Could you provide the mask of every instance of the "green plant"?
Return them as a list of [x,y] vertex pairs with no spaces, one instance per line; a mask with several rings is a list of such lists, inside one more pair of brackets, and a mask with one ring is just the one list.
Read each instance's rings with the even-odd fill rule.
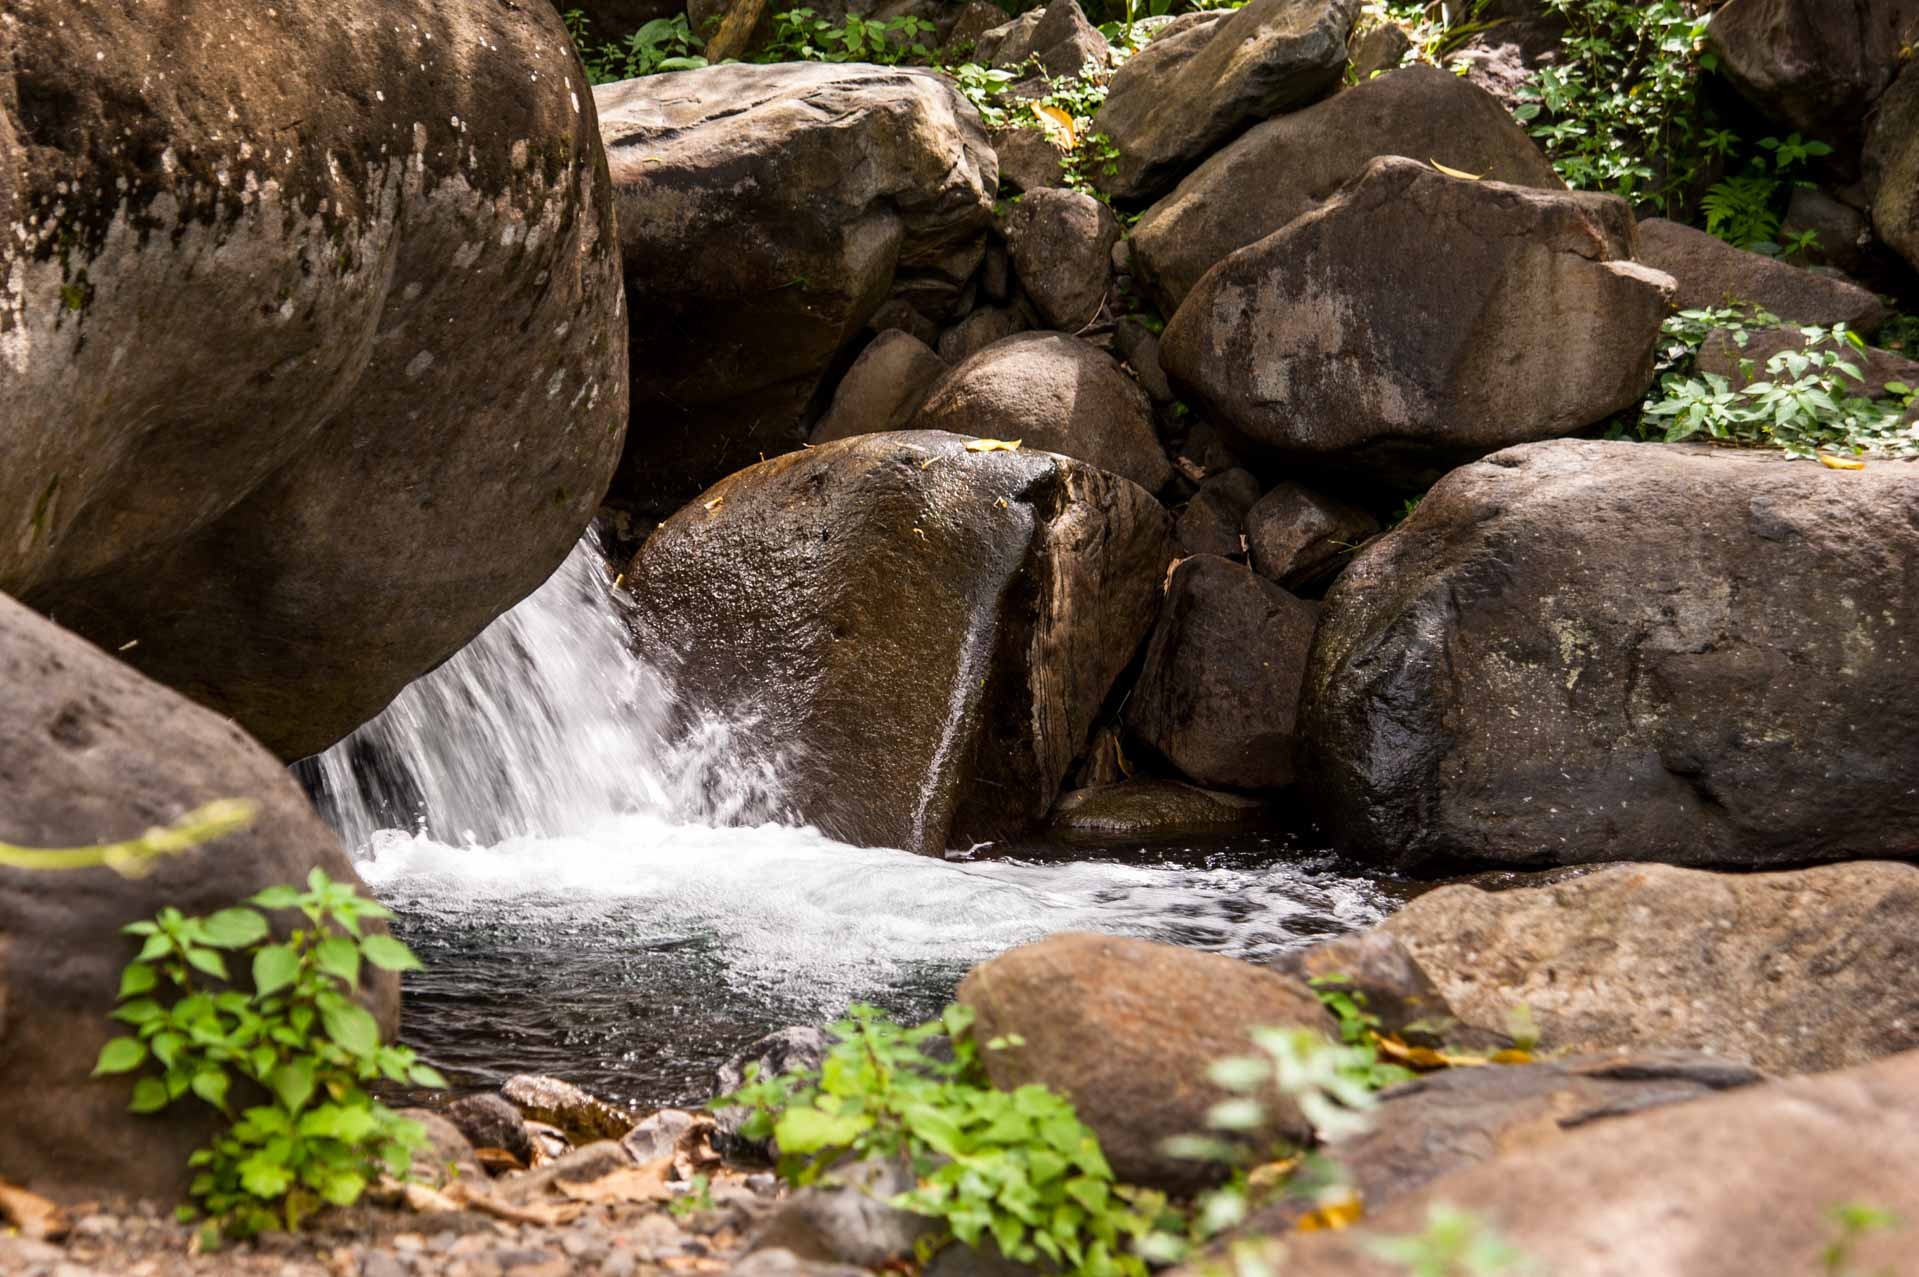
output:
[[688,1182],[686,1191],[669,1203],[667,1212],[677,1219],[684,1219],[714,1209],[715,1204],[710,1192],[711,1184],[710,1177],[704,1174],[694,1174]]
[[1420,1233],[1407,1236],[1367,1239],[1366,1249],[1377,1257],[1400,1266],[1412,1277],[1489,1277],[1518,1270],[1523,1264],[1523,1255],[1476,1216],[1444,1204],[1435,1204],[1428,1210],[1427,1227]]
[[249,800],[227,799],[205,804],[167,826],[151,828],[133,839],[87,847],[51,849],[31,848],[0,842],[0,866],[39,871],[108,867],[125,877],[143,877],[160,857],[184,852],[249,827],[257,813],[257,804]]
[[[387,934],[363,931],[364,923],[392,917],[389,910],[315,868],[303,892],[291,886],[268,887],[242,906],[192,918],[171,907],[122,929],[142,945],[122,972],[116,1018],[134,1030],[104,1045],[94,1075],[128,1074],[151,1062],[161,1071],[136,1079],[131,1106],[136,1113],[156,1113],[189,1093],[229,1118],[231,1125],[189,1160],[198,1171],[189,1190],[210,1220],[207,1241],[280,1227],[292,1230],[322,1204],[351,1205],[383,1170],[403,1176],[425,1136],[418,1124],[399,1117],[366,1093],[365,1084],[380,1079],[439,1088],[445,1080],[406,1048],[382,1044],[376,1020],[357,1000],[363,963],[393,972],[419,968],[407,946]],[[263,910],[295,910],[306,920],[283,940],[275,940]],[[233,987],[227,956],[247,958],[252,989]]]
[[[751,1113],[741,1132],[749,1138],[774,1137],[780,1150],[779,1174],[793,1184],[812,1184],[842,1160],[870,1158],[905,1163],[919,1186],[893,1199],[894,1206],[940,1221],[933,1248],[951,1238],[973,1247],[990,1238],[1003,1255],[1021,1263],[1046,1262],[1074,1275],[1144,1277],[1145,1265],[1133,1247],[1157,1225],[1165,1208],[1163,1196],[1117,1184],[1094,1136],[1063,1097],[1034,1084],[1006,1093],[986,1084],[969,1008],[950,1005],[940,1021],[904,1029],[873,1007],[855,1005],[831,1030],[837,1039],[819,1069],[750,1080],[740,1090],[715,1102],[715,1107],[745,1106]],[[929,1048],[942,1038],[951,1044],[952,1059],[941,1059]],[[987,1043],[987,1050],[1019,1045],[1016,1041]]]
[[[1902,1228],[1904,1222],[1895,1214],[1883,1208],[1864,1203],[1850,1203],[1834,1207],[1831,1213],[1839,1235],[1819,1254],[1822,1271],[1830,1277],[1864,1277],[1851,1267],[1854,1250],[1862,1240],[1871,1233]],[[1882,1273],[1880,1277],[1890,1277],[1890,1273]]]
[[808,61],[895,64],[912,59],[930,61],[933,51],[924,40],[936,31],[932,22],[909,15],[879,22],[849,13],[839,27],[804,7],[774,14],[773,34],[766,48],[750,57],[754,62]]
[[708,63],[699,53],[705,41],[690,30],[685,14],[649,20],[622,42],[598,40],[591,34],[584,13],[571,9],[562,16],[579,52],[591,84],[602,84],[664,72],[702,68]]
[[[1784,206],[1794,183],[1791,174],[1812,159],[1830,154],[1833,148],[1822,142],[1806,140],[1796,132],[1783,139],[1768,137],[1761,139],[1743,174],[1717,181],[1699,200],[1707,231],[1740,247],[1772,255],[1786,255],[1816,245],[1816,231],[1795,237],[1790,245],[1779,242]],[[1726,135],[1722,133],[1713,136],[1716,148]]]
[[1527,124],[1570,187],[1611,192],[1670,212],[1700,175],[1709,152],[1698,103],[1698,76],[1713,66],[1713,58],[1700,50],[1709,19],[1684,0],[1545,0],[1568,24],[1561,63],[1539,67],[1520,90],[1516,117]]
[[1377,1090],[1412,1079],[1415,1075],[1410,1069],[1381,1059],[1377,1047],[1380,1018],[1365,1009],[1366,995],[1339,975],[1314,977],[1309,983],[1320,1000],[1338,1021],[1342,1043],[1364,1054],[1363,1063],[1357,1054],[1347,1069],[1352,1077],[1370,1090]]

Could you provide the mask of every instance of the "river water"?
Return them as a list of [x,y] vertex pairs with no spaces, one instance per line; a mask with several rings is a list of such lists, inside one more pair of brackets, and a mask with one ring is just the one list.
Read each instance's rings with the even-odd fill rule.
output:
[[705,1099],[714,1066],[756,1036],[788,1024],[825,1022],[854,1001],[872,1001],[901,1016],[930,1017],[973,962],[1052,931],[1079,929],[1145,936],[1256,959],[1374,922],[1392,907],[1383,888],[1281,835],[1215,845],[987,848],[958,861],[845,845],[794,822],[780,807],[777,761],[744,768],[729,745],[754,725],[710,721],[672,727],[671,677],[638,659],[620,600],[590,536],[545,585],[444,665],[406,690],[380,718],[297,770],[428,968],[407,978],[404,1035],[464,1085],[492,1085],[513,1072],[546,1072],[639,1104]]

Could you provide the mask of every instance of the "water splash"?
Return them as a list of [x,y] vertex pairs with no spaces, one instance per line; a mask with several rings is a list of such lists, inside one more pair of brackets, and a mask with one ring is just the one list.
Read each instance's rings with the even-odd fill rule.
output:
[[777,776],[772,764],[723,768],[716,761],[741,756],[730,744],[751,723],[675,722],[669,677],[637,655],[634,634],[595,533],[589,532],[544,585],[441,666],[407,687],[379,717],[296,770],[324,816],[351,849],[365,850],[381,830],[403,828],[444,843],[490,846],[512,839],[562,836],[632,811],[722,825],[777,817]]

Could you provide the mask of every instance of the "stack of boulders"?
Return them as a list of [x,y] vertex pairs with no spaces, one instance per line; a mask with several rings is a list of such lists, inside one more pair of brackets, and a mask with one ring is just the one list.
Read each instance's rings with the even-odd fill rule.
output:
[[[1342,849],[1395,868],[1656,858],[1691,864],[1764,865],[1908,852],[1919,842],[1901,742],[1919,722],[1919,701],[1896,674],[1918,616],[1906,576],[1919,478],[1891,461],[1850,472],[1723,450],[1598,441],[1652,387],[1663,322],[1677,308],[1752,303],[1788,326],[1705,350],[1701,367],[1744,377],[1814,324],[1871,334],[1891,313],[1874,291],[1830,269],[1749,253],[1608,196],[1568,191],[1487,78],[1497,63],[1353,67],[1354,49],[1378,44],[1349,0],[1254,0],[1238,10],[1177,17],[1114,71],[1092,125],[1118,149],[1087,190],[1041,184],[934,74],[859,66],[722,67],[603,87],[598,94],[619,205],[635,356],[634,421],[612,503],[662,523],[628,575],[690,710],[773,714],[800,815],[843,839],[933,851],[1059,826],[1152,833],[1217,825],[1218,803],[1175,801],[1171,781],[1243,803],[1297,791]],[[1756,128],[1831,126],[1868,185],[1840,190],[1893,251],[1919,170],[1905,163],[1905,75],[1870,32],[1805,64],[1763,51],[1749,24],[1823,40],[1795,6],[1733,0],[1712,21],[1728,84],[1750,100]],[[972,37],[989,62],[1056,72],[1091,47],[1079,6],[1058,1]],[[1485,40],[1553,27],[1553,15],[1518,2],[1496,6]],[[1879,393],[1914,369],[1895,351],[1866,351]],[[1873,122],[1863,133],[1820,105],[1838,85]],[[1152,798],[1096,800],[1084,791],[1131,779]]]

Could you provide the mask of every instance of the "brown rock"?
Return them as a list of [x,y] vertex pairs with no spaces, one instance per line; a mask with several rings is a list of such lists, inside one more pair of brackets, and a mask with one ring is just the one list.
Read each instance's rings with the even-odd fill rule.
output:
[[1210,24],[1172,27],[1125,64],[1113,77],[1107,98],[1093,119],[1092,131],[1110,136],[1120,153],[1115,173],[1096,173],[1095,183],[1113,199],[1131,202],[1149,200],[1168,189],[1212,151],[1253,123],[1311,102],[1336,88],[1347,61],[1346,42],[1360,11],[1359,0],[1254,0]]
[[1201,482],[1199,489],[1180,512],[1175,525],[1175,540],[1182,554],[1189,556],[1206,555],[1241,558],[1245,553],[1241,530],[1248,512],[1259,498],[1258,480],[1249,472],[1236,467],[1209,476]]
[[[186,1195],[189,1153],[207,1143],[221,1124],[215,1111],[189,1096],[156,1117],[127,1112],[134,1074],[95,1079],[88,1076],[104,1044],[124,1029],[110,1019],[122,967],[134,957],[135,945],[120,929],[170,906],[197,917],[240,904],[267,886],[303,882],[317,868],[339,882],[359,883],[351,863],[281,764],[234,724],[144,677],[5,596],[0,598],[0,843],[61,849],[130,839],[214,800],[245,797],[260,804],[253,826],[216,842],[157,860],[145,877],[124,877],[109,868],[56,871],[0,867],[0,1006],[6,1015],[0,1082],[18,1101],[18,1111],[0,1125],[0,1178],[64,1200],[117,1194],[174,1201]],[[390,1035],[398,1020],[398,977],[369,971],[370,1005]]]
[[1269,816],[1269,808],[1257,799],[1203,789],[1173,780],[1136,779],[1068,792],[1060,798],[1049,824],[1054,833],[1097,839],[1168,839],[1255,828]]
[[1289,589],[1301,589],[1338,570],[1379,528],[1379,522],[1366,512],[1289,480],[1276,485],[1247,514],[1245,525],[1251,566],[1260,574]]
[[751,713],[760,725],[740,750],[746,761],[784,769],[782,798],[796,816],[848,841],[934,853],[1025,830],[1046,816],[1109,691],[1150,626],[1170,549],[1168,517],[1144,489],[1088,465],[1035,450],[971,452],[960,435],[910,432],[860,436],[763,463],[723,481],[653,534],[627,575],[649,633],[672,637],[675,681],[686,712]]
[[1009,127],[994,131],[991,138],[999,163],[1003,192],[1028,192],[1060,187],[1064,181],[1064,152],[1047,134],[1035,128]]
[[1318,606],[1298,599],[1243,566],[1211,555],[1184,559],[1173,572],[1161,612],[1124,717],[1128,730],[1200,784],[1251,789],[1275,788],[1290,784],[1294,778],[1295,724],[1299,691],[1318,613]]
[[1307,108],[1260,123],[1209,159],[1141,217],[1131,236],[1139,272],[1165,313],[1171,315],[1206,271],[1232,253],[1267,236],[1322,205],[1378,155],[1395,155],[1434,161],[1499,182],[1555,190],[1565,189],[1546,158],[1498,101],[1457,76],[1430,66],[1411,66],[1358,85]]
[[1153,493],[1171,477],[1171,469],[1153,429],[1150,405],[1144,394],[1110,356],[1080,339],[1057,333],[1031,333],[1001,340],[963,361],[934,386],[913,421],[914,429],[950,431],[989,438],[1024,440],[1024,446],[1071,456],[1133,481]]
[[1361,1012],[1376,1018],[1375,1031],[1399,1036],[1408,1043],[1436,1048],[1459,1044],[1459,1022],[1438,987],[1394,934],[1381,928],[1373,928],[1285,954],[1267,964],[1274,970],[1297,977],[1317,989],[1336,989],[1351,995]]
[[1671,284],[1665,277],[1632,263],[1633,231],[1629,207],[1616,197],[1542,190],[1448,177],[1424,162],[1382,156],[1318,210],[1224,259],[1201,279],[1168,325],[1161,343],[1162,364],[1212,418],[1269,459],[1354,470],[1393,484],[1420,485],[1461,461],[1515,442],[1570,434],[1638,403],[1651,380],[1653,355]]
[[1820,326],[1842,323],[1868,336],[1888,317],[1884,305],[1868,290],[1842,278],[1805,269],[1773,258],[1739,249],[1705,232],[1656,217],[1639,223],[1638,260],[1672,276],[1678,286],[1672,304],[1682,309],[1754,305],[1787,321]]
[[837,387],[831,407],[811,435],[810,442],[816,445],[836,439],[901,428],[916,412],[934,383],[947,371],[947,365],[927,344],[898,329],[880,333],[863,351]]
[[501,1095],[520,1109],[527,1119],[556,1126],[575,1144],[584,1146],[598,1140],[618,1140],[632,1128],[636,1119],[630,1111],[594,1097],[579,1087],[550,1076],[521,1074],[511,1077],[501,1087]]
[[509,7],[456,0],[345,0],[324,6],[11,0],[0,28],[0,211],[6,371],[0,385],[0,589],[242,726],[286,760],[320,750],[346,734],[548,577],[580,537],[609,480],[626,421],[626,366],[611,207],[587,83],[557,14],[544,4]]
[[939,335],[937,343],[939,356],[948,366],[962,363],[1001,341],[1033,328],[1033,317],[1022,303],[1008,306],[982,307],[973,311],[958,323]]
[[1767,118],[1790,129],[1830,139],[1854,138],[1868,111],[1893,80],[1904,52],[1919,35],[1919,0],[1732,0],[1714,13],[1707,34],[1721,74]]
[[[960,986],[958,998],[977,1012],[973,1034],[981,1041],[1017,1034],[1024,1044],[982,1053],[992,1083],[1003,1090],[1039,1082],[1071,1098],[1122,1182],[1179,1189],[1203,1184],[1217,1168],[1164,1155],[1160,1146],[1169,1137],[1205,1132],[1207,1109],[1225,1096],[1207,1080],[1206,1071],[1216,1060],[1250,1052],[1249,1031],[1262,1027],[1305,1027],[1333,1035],[1333,1022],[1311,991],[1298,981],[1233,959],[1147,941],[1067,932],[1015,949],[973,969]],[[1295,1109],[1273,1103],[1270,1126],[1260,1137],[1305,1140],[1311,1131]]]
[[1919,904],[1919,867],[1864,862],[1780,873],[1727,875],[1653,865],[1621,865],[1545,887],[1493,892],[1453,885],[1421,896],[1385,923],[1438,985],[1456,1013],[1468,1023],[1502,1029],[1513,1006],[1529,1006],[1547,1047],[1578,1051],[1645,1045],[1679,1047],[1748,1060],[1769,1072],[1811,1072],[1860,1063],[1919,1047],[1919,970],[1913,964],[1916,943],[1904,921]]
[[1910,854],[1919,841],[1919,796],[1909,782],[1909,739],[1919,728],[1919,693],[1903,675],[1919,599],[1908,585],[1919,519],[1919,469],[1884,461],[1850,473],[1752,451],[1615,442],[1559,441],[1509,450],[1449,475],[1402,525],[1355,557],[1327,598],[1300,711],[1315,810],[1332,837],[1355,854],[1404,866],[1454,861],[1536,866],[1630,859],[1751,867]]
[[[1744,346],[1726,329],[1720,328],[1710,333],[1698,352],[1694,370],[1701,374],[1710,373],[1725,377],[1734,387],[1771,379],[1766,369],[1771,358],[1779,353],[1808,348],[1803,332],[1795,328],[1773,328],[1748,332]],[[1840,355],[1860,371],[1862,379],[1855,381],[1841,374],[1839,378],[1849,393],[1873,399],[1887,396],[1889,383],[1919,388],[1919,362],[1873,346],[1862,351],[1849,345],[1836,347],[1827,342],[1812,349]]]
[[1901,256],[1908,266],[1919,270],[1919,61],[1908,67],[1880,103],[1873,124],[1865,159],[1869,181],[1876,192],[1871,209],[1873,228],[1879,238]]
[[[1005,221],[1010,257],[1019,281],[1048,326],[1073,334],[1094,322],[1113,291],[1112,248],[1121,238],[1121,226],[1109,207],[1092,197],[1067,189],[1030,191],[1019,200]],[[1074,5],[1074,0],[1056,0],[1056,4]]]
[[1111,49],[1103,36],[1087,19],[1076,0],[1052,0],[1048,4],[978,35],[973,60],[996,68],[1017,68],[1035,60],[1042,71],[1051,76],[1077,78],[1088,64],[1102,69],[1108,62]]

